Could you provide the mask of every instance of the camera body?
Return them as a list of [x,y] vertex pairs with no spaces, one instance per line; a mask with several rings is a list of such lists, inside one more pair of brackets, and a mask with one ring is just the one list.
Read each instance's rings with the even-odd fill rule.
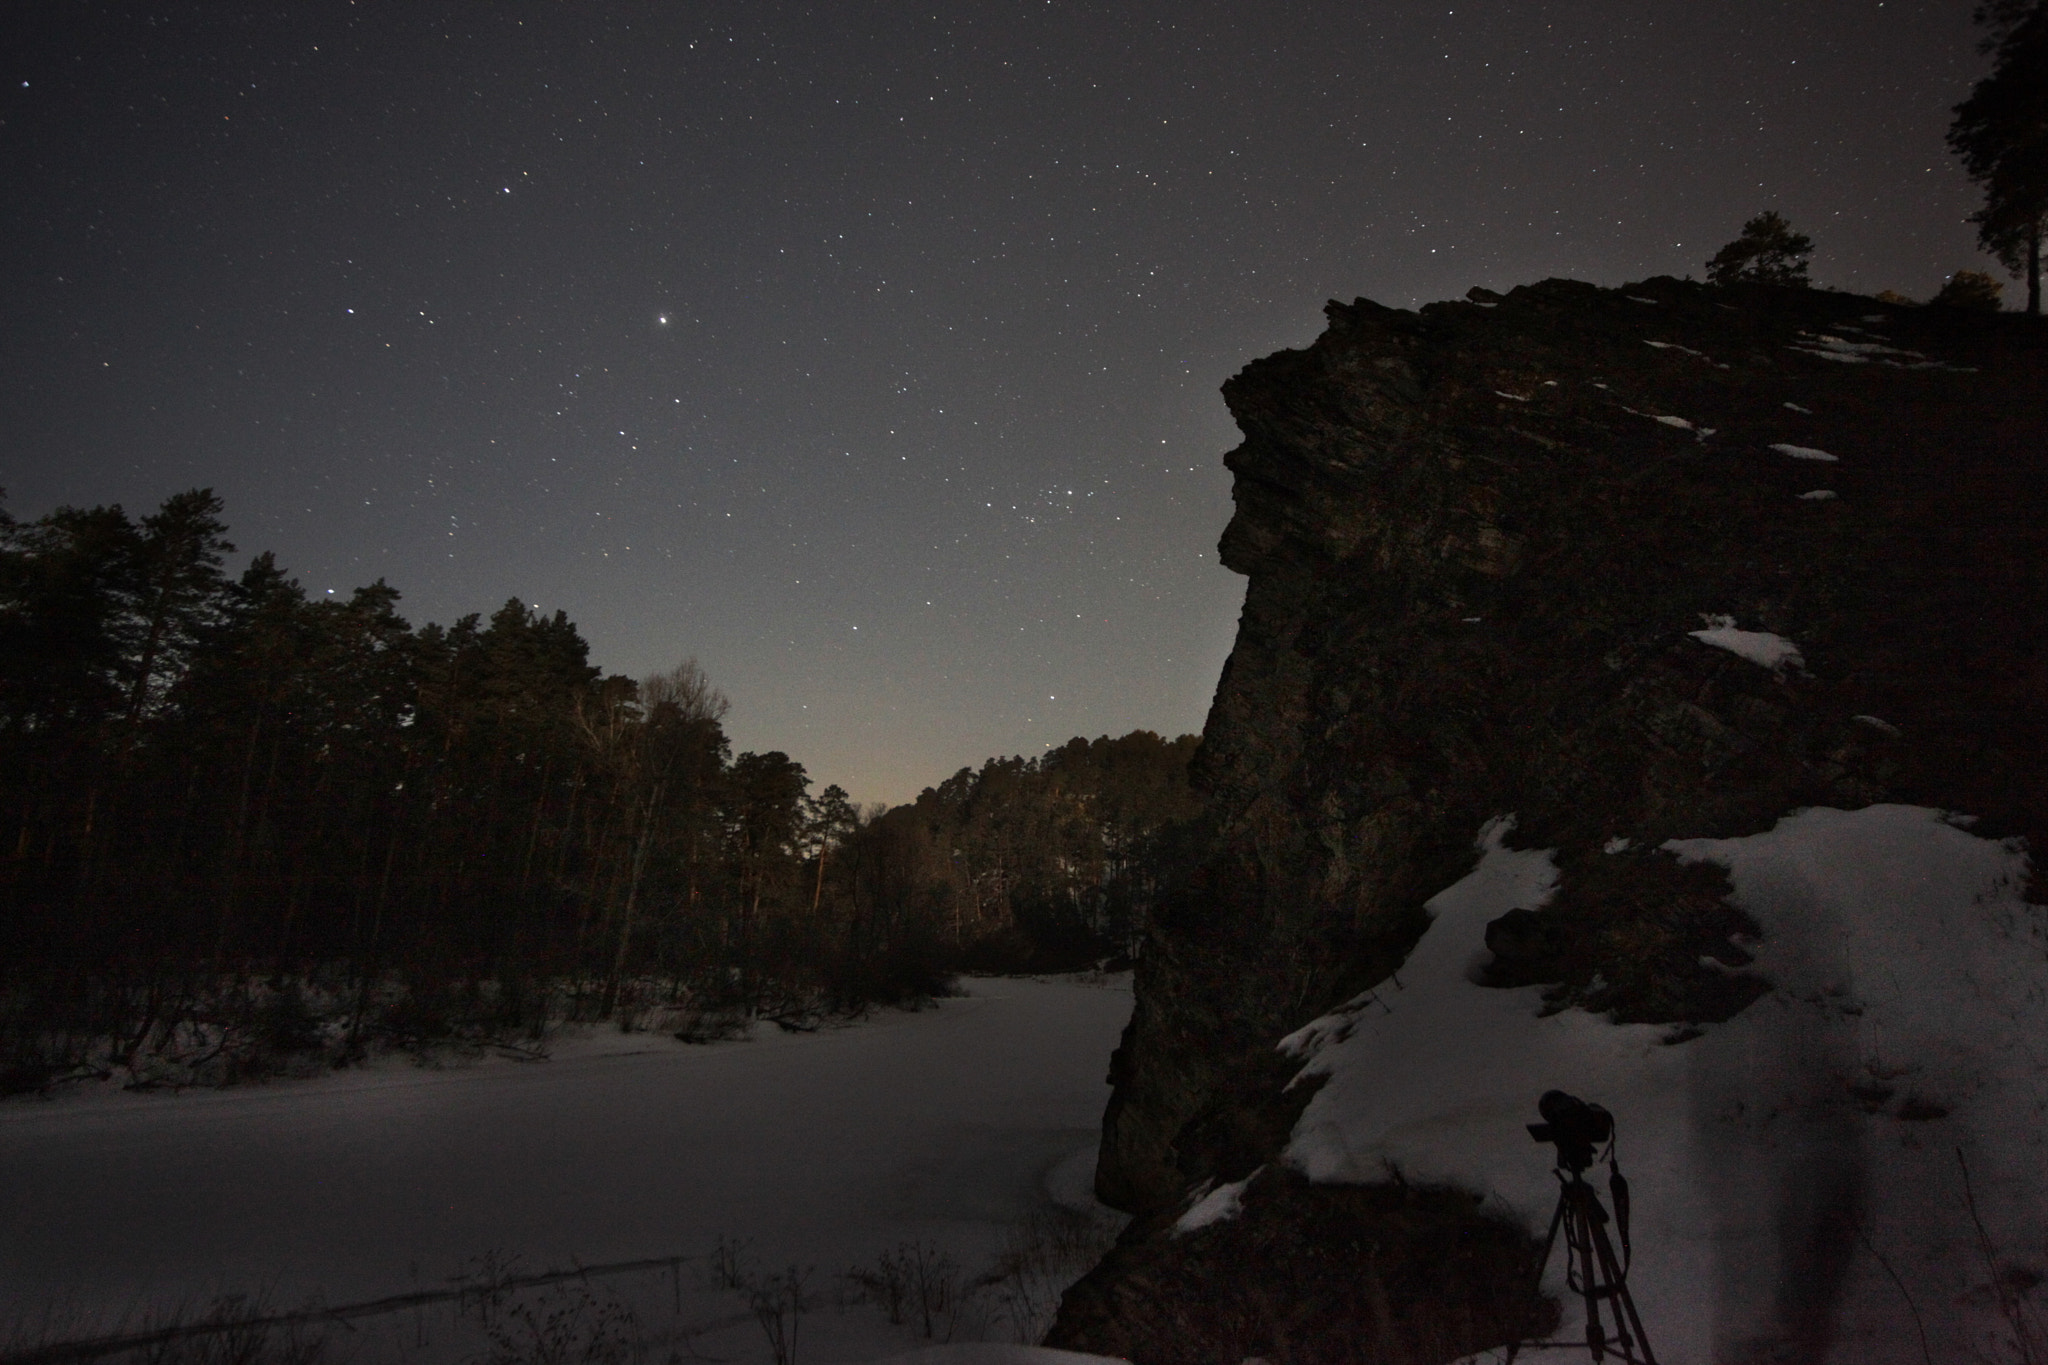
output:
[[1526,1125],[1533,1139],[1541,1143],[1552,1143],[1558,1148],[1559,1166],[1575,1174],[1583,1173],[1594,1161],[1597,1149],[1612,1137],[1613,1117],[1602,1106],[1584,1101],[1558,1089],[1543,1093],[1537,1105],[1545,1123]]

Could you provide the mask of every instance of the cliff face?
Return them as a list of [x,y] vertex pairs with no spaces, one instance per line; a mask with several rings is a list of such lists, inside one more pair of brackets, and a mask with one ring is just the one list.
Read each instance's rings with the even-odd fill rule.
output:
[[[1909,803],[1971,814],[1978,835],[2042,838],[2048,783],[2048,336],[2022,318],[1937,313],[1821,291],[1721,289],[1660,278],[1613,292],[1560,280],[1413,312],[1334,302],[1316,343],[1255,362],[1224,387],[1245,442],[1229,455],[1237,511],[1222,539],[1223,562],[1249,579],[1245,608],[1195,763],[1216,823],[1213,857],[1160,913],[1138,970],[1136,1012],[1113,1064],[1097,1192],[1140,1218],[1116,1254],[1071,1293],[1052,1342],[1147,1360],[1333,1358],[1314,1341],[1371,1340],[1380,1359],[1452,1359],[1544,1319],[1544,1306],[1484,1288],[1533,1264],[1528,1230],[1452,1190],[1317,1185],[1275,1163],[1314,1087],[1274,1045],[1286,1034],[1395,972],[1428,923],[1423,903],[1472,869],[1480,826],[1514,812],[1516,846],[1555,850],[1556,888],[1545,903],[1498,919],[1473,970],[1495,987],[1546,986],[1545,1008],[1669,1026],[1675,1046],[1771,989],[1744,949],[1761,933],[1717,867],[1656,851],[1668,840],[1750,836],[1797,808]],[[1215,1237],[1169,1232],[1193,1192],[1264,1168],[1281,1173],[1251,1187],[1241,1216]],[[1375,1290],[1319,1289],[1305,1271],[1343,1246],[1373,1246]],[[1366,1303],[1406,1276],[1435,1286],[1413,1319]]]

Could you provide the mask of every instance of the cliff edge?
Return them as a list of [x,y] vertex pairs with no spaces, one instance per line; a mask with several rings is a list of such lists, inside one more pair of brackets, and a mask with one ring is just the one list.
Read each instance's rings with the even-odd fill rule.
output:
[[[1960,886],[2013,922],[1983,953],[2022,964],[2002,993],[2047,987],[2027,862],[2048,808],[2048,331],[2017,317],[1938,312],[1809,289],[1705,286],[1664,278],[1611,290],[1560,280],[1410,311],[1332,302],[1321,338],[1249,365],[1223,391],[1243,434],[1223,561],[1250,582],[1195,765],[1214,822],[1212,855],[1159,910],[1138,969],[1135,1015],[1113,1062],[1097,1193],[1139,1217],[1111,1258],[1070,1292],[1048,1344],[1150,1361],[1365,1359],[1442,1362],[1558,1326],[1557,1285],[1535,1290],[1547,1165],[1532,1147],[1533,1187],[1481,1160],[1430,1159],[1467,1141],[1479,1109],[1515,1143],[1552,1074],[1505,1075],[1417,1108],[1416,1090],[1511,1045],[1481,1031],[1457,1046],[1434,1043],[1486,1013],[1595,1040],[1527,1054],[1569,1071],[1586,1050],[1623,1059],[1588,1080],[1670,1119],[1664,1142],[1736,1159],[1772,1137],[1752,1115],[1709,1133],[1697,1111],[1740,1066],[1691,1060],[1796,1035],[1833,1040],[1784,1063],[1815,1167],[1801,1207],[1763,1200],[1778,1288],[1742,1288],[1709,1257],[1701,1301],[1662,1310],[1713,1357],[1819,1359],[1884,1337],[1857,1296],[1880,1269],[1855,1257],[1888,1215],[1871,1151],[1972,1149],[1989,1181],[2034,1179],[2040,1136],[1994,1151],[2019,1109],[1912,1094],[1856,1030],[1889,1013],[1875,986],[1815,1024],[1841,935],[1754,866],[1764,837],[1814,877],[1813,905],[1892,848],[1936,850],[1898,876]],[[1983,1303],[2018,1304],[2048,1273],[2018,1262],[1988,1271]],[[1876,889],[1908,937],[1949,904]],[[1378,1061],[1363,1070],[1322,1049],[1377,1030]],[[1433,1075],[1394,1091],[1389,1059],[1428,1053]],[[1692,1198],[1700,1175],[1672,1157],[1670,1199]],[[1436,1144],[1371,1127],[1396,1109]],[[1983,1093],[2048,1092],[2021,1068]],[[1855,960],[1866,977],[1899,947],[1887,938]],[[1439,1023],[1419,1029],[1425,957]],[[1854,898],[1827,913],[1875,923]],[[2043,1231],[2015,1213],[2014,1245]]]

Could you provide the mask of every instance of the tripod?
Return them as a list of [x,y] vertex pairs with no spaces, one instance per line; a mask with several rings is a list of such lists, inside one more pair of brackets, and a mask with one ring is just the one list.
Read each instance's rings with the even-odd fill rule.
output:
[[[1629,1192],[1615,1157],[1612,1118],[1597,1105],[1586,1105],[1560,1092],[1547,1093],[1542,1108],[1549,1125],[1529,1125],[1537,1140],[1557,1142],[1560,1161],[1554,1172],[1562,1186],[1536,1273],[1539,1284],[1562,1229],[1566,1248],[1567,1288],[1583,1300],[1586,1314],[1586,1345],[1594,1362],[1602,1361],[1611,1347],[1621,1365],[1657,1365],[1626,1282],[1629,1257]],[[1618,1259],[1607,1232],[1609,1215],[1584,1173],[1594,1161],[1595,1145],[1604,1139],[1610,1172],[1610,1188],[1623,1255]],[[1573,1344],[1562,1342],[1516,1342],[1507,1352],[1505,1365],[1511,1365],[1523,1344],[1547,1346]],[[1614,1332],[1610,1338],[1603,1323],[1603,1303]],[[1564,1103],[1553,1105],[1552,1095]]]

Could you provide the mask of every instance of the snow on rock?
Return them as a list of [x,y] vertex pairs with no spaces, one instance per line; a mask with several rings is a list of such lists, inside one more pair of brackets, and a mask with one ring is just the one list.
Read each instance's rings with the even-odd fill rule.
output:
[[[1803,331],[1799,334],[1807,344],[1790,348],[1831,359],[1844,360],[1859,363],[1875,356],[1903,356],[1925,360],[1923,353],[1895,348],[1876,341],[1853,341],[1832,333],[1817,334]],[[1852,328],[1843,328],[1839,330],[1856,330]]]
[[1731,616],[1709,615],[1707,628],[1688,632],[1691,637],[1711,646],[1727,650],[1751,662],[1776,672],[1786,667],[1803,668],[1803,659],[1797,644],[1773,633],[1737,629]]
[[[1300,1077],[1329,1077],[1299,1117],[1284,1159],[1317,1181],[1366,1182],[1384,1179],[1393,1166],[1409,1179],[1453,1181],[1502,1194],[1514,1208],[1547,1213],[1551,1186],[1546,1164],[1530,1157],[1524,1129],[1539,1089],[1555,1084],[1598,1093],[1645,1061],[1673,1064],[1682,1054],[1657,1044],[1665,1029],[1647,1026],[1617,1027],[1575,1010],[1538,1019],[1540,989],[1496,990],[1474,985],[1469,973],[1484,957],[1484,926],[1511,908],[1537,908],[1551,896],[1557,875],[1550,851],[1511,850],[1503,844],[1513,819],[1491,821],[1480,834],[1481,861],[1474,871],[1426,903],[1433,922],[1393,981],[1282,1040],[1280,1051],[1306,1061]],[[1519,1143],[1511,1153],[1503,1148],[1504,1133]]]
[[[1804,344],[1793,344],[1788,349],[1832,361],[1849,364],[1875,363],[1896,368],[1919,370],[1938,369],[1956,372],[1974,372],[1972,367],[1951,366],[1942,361],[1926,357],[1924,353],[1890,346],[1874,341],[1854,341],[1832,333],[1813,333],[1801,331],[1800,335]],[[1857,331],[1861,329],[1844,326],[1837,331]]]
[[[1932,809],[1884,804],[1854,811],[1809,808],[1747,838],[1671,841],[1672,853],[1728,868],[1736,902],[1763,926],[1757,966],[1774,988],[1735,1018],[1675,1045],[1666,1026],[1616,1025],[1578,1010],[1540,1015],[1542,988],[1491,989],[1473,983],[1487,922],[1510,909],[1542,904],[1557,880],[1550,851],[1508,849],[1509,818],[1483,829],[1479,866],[1427,903],[1434,920],[1377,1009],[1349,1006],[1289,1039],[1306,1075],[1328,1077],[1300,1117],[1284,1158],[1317,1181],[1367,1182],[1400,1176],[1478,1190],[1541,1235],[1557,1195],[1548,1155],[1526,1133],[1539,1093],[1553,1086],[1606,1106],[1618,1119],[1618,1154],[1634,1188],[1632,1290],[1659,1359],[1675,1363],[1767,1358],[1862,1364],[1923,1359],[1915,1317],[1948,1358],[2017,1359],[2000,1296],[2033,1294],[2048,1233],[2048,1042],[2048,938],[2041,908],[2022,901],[2029,865],[2019,842],[1979,838]],[[1584,1328],[1578,1306],[1566,1296],[1562,1341]],[[1972,1198],[1997,1266],[1988,1266],[1971,1219]],[[1553,1256],[1544,1287],[1562,1295],[1562,1263]],[[1576,1352],[1523,1352],[1522,1360],[1585,1359]]]
[[1182,1235],[1217,1222],[1235,1218],[1241,1210],[1245,1190],[1259,1172],[1255,1171],[1240,1181],[1227,1183],[1209,1191],[1196,1201],[1174,1224],[1174,1235]]
[[1786,443],[1774,443],[1769,447],[1774,451],[1796,459],[1825,462],[1838,462],[1838,457],[1823,450]]
[[[1698,427],[1688,419],[1673,415],[1662,415],[1645,412],[1623,405],[1623,410],[1634,415],[1649,417],[1657,423],[1677,429],[1694,432],[1698,440],[1703,441],[1714,434],[1716,429],[1709,427]],[[1605,388],[1601,383],[1595,386]]]

